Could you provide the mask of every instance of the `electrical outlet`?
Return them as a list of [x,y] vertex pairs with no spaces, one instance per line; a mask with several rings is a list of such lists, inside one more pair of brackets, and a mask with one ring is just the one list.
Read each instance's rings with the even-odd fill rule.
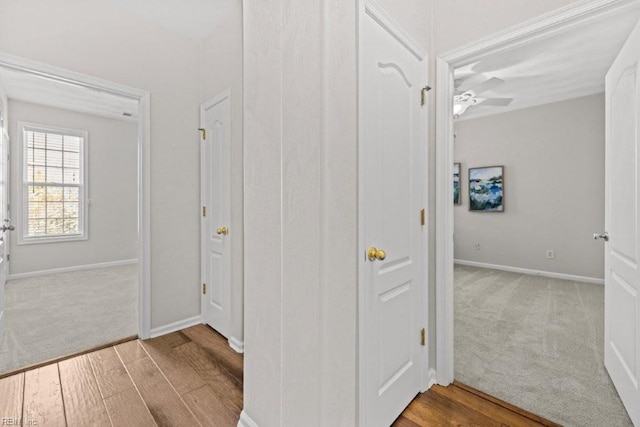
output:
[[555,251],[553,250],[547,250],[546,253],[546,258],[549,259],[555,259]]
[[480,243],[475,243],[474,246],[474,250],[478,251],[479,249],[480,251]]

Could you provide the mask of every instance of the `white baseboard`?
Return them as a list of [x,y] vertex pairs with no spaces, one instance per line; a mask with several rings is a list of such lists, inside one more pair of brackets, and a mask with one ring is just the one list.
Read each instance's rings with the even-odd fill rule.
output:
[[545,277],[589,283],[595,284],[604,285],[604,279],[595,278],[568,274],[544,271],[523,268],[500,265],[491,264],[472,261],[461,260],[455,259],[454,262],[456,264],[481,268],[493,269],[498,270]]
[[423,393],[429,390],[433,385],[437,383],[436,374],[436,370],[432,368],[428,370],[426,381],[426,386],[420,391]]
[[203,323],[201,315],[198,315],[193,317],[174,322],[163,326],[151,329],[150,338],[154,338],[174,332],[193,326]]
[[29,272],[12,274],[8,274],[7,280],[26,278],[42,276],[47,275],[80,271],[101,268],[105,268],[135,264],[139,261],[136,259],[126,259],[128,260],[123,260],[100,263],[80,265],[74,266]]
[[242,411],[237,426],[240,427],[258,427],[258,424],[251,419],[243,409]]
[[244,353],[244,342],[239,340],[238,339],[234,337],[230,337],[228,340],[229,345],[232,349],[238,353]]

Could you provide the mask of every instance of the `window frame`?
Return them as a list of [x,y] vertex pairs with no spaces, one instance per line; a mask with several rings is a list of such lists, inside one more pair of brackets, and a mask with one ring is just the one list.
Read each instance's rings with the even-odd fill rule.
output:
[[[19,156],[18,193],[18,237],[17,245],[68,242],[89,240],[89,207],[90,203],[88,191],[89,185],[89,176],[87,172],[88,158],[88,132],[84,130],[73,129],[55,126],[19,121],[17,128],[19,135],[20,149],[18,150]],[[27,170],[26,159],[27,142],[25,133],[30,131],[79,137],[83,139],[80,145],[80,176],[78,213],[79,233],[75,234],[59,235],[31,236],[27,235],[28,227],[28,182],[26,174]]]

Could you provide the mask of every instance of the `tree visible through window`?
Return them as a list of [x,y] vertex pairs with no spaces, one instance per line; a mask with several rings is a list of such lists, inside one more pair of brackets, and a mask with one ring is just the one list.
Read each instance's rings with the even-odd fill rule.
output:
[[23,129],[24,141],[24,209],[24,239],[48,237],[82,236],[84,232],[83,228],[84,182],[84,163],[83,155],[86,136],[83,132],[65,132],[25,125]]

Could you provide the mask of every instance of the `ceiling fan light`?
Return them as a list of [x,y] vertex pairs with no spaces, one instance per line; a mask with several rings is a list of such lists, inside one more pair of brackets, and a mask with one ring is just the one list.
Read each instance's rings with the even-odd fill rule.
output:
[[465,110],[464,105],[462,104],[454,104],[453,108],[453,112],[454,116],[456,116],[462,114]]

